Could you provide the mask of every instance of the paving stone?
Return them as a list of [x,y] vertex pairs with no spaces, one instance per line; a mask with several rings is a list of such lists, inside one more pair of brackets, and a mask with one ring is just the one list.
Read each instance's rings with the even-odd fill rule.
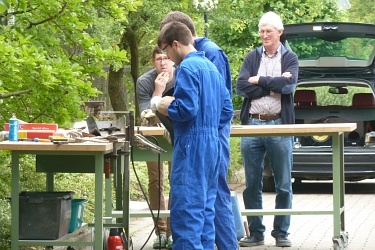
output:
[[[349,242],[347,250],[375,250],[375,180],[370,180],[364,186],[365,190],[358,190],[354,187],[350,186],[354,191],[348,190],[345,196],[345,228],[349,235]],[[292,242],[292,247],[284,248],[290,250],[300,249],[309,250],[324,250],[333,249],[333,215],[294,215],[291,220],[290,233],[289,237]],[[306,191],[302,192],[295,192],[293,202],[293,208],[300,209],[332,209],[333,199],[329,185],[315,188],[323,190],[315,190],[314,184],[311,184],[311,194]],[[153,228],[152,218],[146,218],[138,219],[132,218],[130,227],[133,243],[133,249],[138,250],[142,249],[147,250],[152,250],[152,242],[156,235],[152,234],[147,244],[142,248],[150,234]],[[273,216],[264,216],[264,222],[266,227],[265,240],[265,245],[256,247],[241,247],[240,250],[250,249],[255,250],[259,250],[264,249],[269,250],[282,248],[275,246],[275,241],[271,235],[273,220]],[[275,193],[263,193],[264,208],[274,209]],[[231,189],[236,191],[241,209],[244,209],[242,193],[245,187],[243,183],[230,185]],[[143,205],[143,209],[148,209]],[[242,218],[246,221],[246,216]],[[138,209],[134,207],[130,209]]]

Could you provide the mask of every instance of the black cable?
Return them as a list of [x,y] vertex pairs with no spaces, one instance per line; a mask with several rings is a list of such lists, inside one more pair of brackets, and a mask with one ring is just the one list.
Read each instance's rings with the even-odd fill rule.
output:
[[[160,217],[161,196],[161,164],[160,153],[158,153],[158,162],[157,160],[158,166],[158,179],[159,185],[158,209],[156,220],[156,222],[154,217],[153,215],[154,226],[154,230],[156,226],[156,228],[158,235],[159,243],[161,246],[160,230],[158,226],[158,224]],[[147,138],[152,138],[155,142],[156,145],[159,146],[158,141],[154,136],[144,136]]]
[[[142,250],[150,239],[155,229],[159,230],[158,226],[157,226],[160,215],[160,210],[161,190],[161,176],[160,165],[161,161],[160,157],[160,153],[158,153],[158,160],[159,180],[159,203],[157,217],[155,218],[154,214],[149,201],[141,183],[139,177],[135,168],[134,160],[134,156],[132,148],[131,149],[131,159],[133,170],[135,174],[137,180],[142,193],[145,198],[147,204],[151,213],[152,219],[154,223],[154,226],[148,237],[143,245],[140,250]],[[154,140],[157,146],[158,144],[158,140],[153,136],[144,136],[154,139]],[[158,231],[158,232],[160,236],[160,231]],[[159,236],[159,241],[161,241],[160,238]],[[156,219],[156,222],[155,223],[155,219]]]

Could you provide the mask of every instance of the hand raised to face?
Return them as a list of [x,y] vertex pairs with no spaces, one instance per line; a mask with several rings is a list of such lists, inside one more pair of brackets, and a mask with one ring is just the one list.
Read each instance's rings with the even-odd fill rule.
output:
[[166,87],[170,81],[170,77],[168,72],[161,72],[157,77],[155,80],[155,86],[154,97],[155,95],[159,96],[163,96],[162,95]]

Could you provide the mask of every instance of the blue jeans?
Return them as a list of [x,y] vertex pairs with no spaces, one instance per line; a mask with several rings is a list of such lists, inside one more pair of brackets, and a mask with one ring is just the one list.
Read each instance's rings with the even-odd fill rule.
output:
[[[246,209],[262,209],[262,193],[264,162],[266,152],[270,160],[271,168],[274,176],[276,193],[275,209],[288,209],[292,207],[292,198],[293,196],[291,174],[293,159],[292,155],[293,145],[293,136],[274,136],[270,137],[262,136],[260,137],[245,137],[241,138],[241,151],[243,163],[245,169],[246,187],[243,193],[244,204]],[[288,236],[288,231],[290,224],[290,215],[286,216],[275,216],[271,236],[276,237],[282,235]],[[259,238],[264,238],[265,227],[262,222],[263,216],[248,216],[247,219],[249,226],[250,234]],[[281,119],[273,120],[265,122],[252,118],[248,121],[250,125],[274,125],[281,124]]]

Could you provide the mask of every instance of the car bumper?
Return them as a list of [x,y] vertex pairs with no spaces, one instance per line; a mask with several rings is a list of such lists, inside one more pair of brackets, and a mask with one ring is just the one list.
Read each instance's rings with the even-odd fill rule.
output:
[[[332,180],[332,151],[330,147],[302,147],[293,150],[293,162],[292,177],[295,178],[310,180]],[[346,147],[344,150],[344,162],[345,180],[350,181],[357,181],[375,178],[375,147],[369,148],[362,147],[358,148],[352,147]]]

